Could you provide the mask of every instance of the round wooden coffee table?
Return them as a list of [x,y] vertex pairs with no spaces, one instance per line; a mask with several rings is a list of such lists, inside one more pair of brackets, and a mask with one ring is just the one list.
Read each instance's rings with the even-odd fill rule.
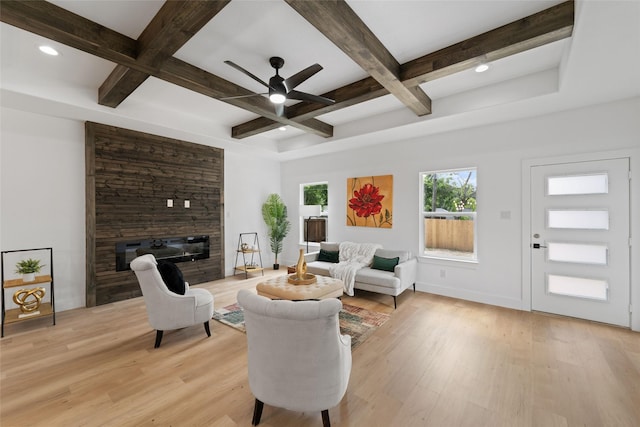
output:
[[342,296],[344,288],[342,280],[324,276],[316,276],[316,283],[305,285],[295,285],[288,282],[288,275],[283,275],[258,283],[256,287],[258,295],[262,295],[271,299],[304,300],[334,298],[338,298]]

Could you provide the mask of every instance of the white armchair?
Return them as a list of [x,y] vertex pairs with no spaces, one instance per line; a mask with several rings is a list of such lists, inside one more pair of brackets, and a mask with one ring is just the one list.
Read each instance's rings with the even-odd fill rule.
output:
[[209,322],[212,317],[214,300],[213,295],[205,289],[190,289],[185,282],[186,290],[184,296],[169,291],[162,278],[157,268],[157,263],[154,255],[148,254],[135,258],[130,264],[131,269],[135,272],[142,291],[147,311],[149,322],[152,328],[156,329],[156,339],[154,348],[159,348],[164,330],[174,330],[202,323],[208,336],[211,336]]
[[272,300],[241,289],[238,293],[238,303],[243,308],[248,342],[248,370],[249,384],[255,399],[253,425],[259,425],[264,403],[294,411],[321,411],[324,427],[330,426],[328,409],[337,405],[342,399],[346,391],[351,371],[351,335],[340,335],[338,314],[343,305],[339,299],[326,299],[318,301],[306,301]]

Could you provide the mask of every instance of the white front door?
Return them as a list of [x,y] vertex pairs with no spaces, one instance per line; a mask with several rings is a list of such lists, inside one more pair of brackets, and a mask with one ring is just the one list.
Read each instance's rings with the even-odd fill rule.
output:
[[531,167],[531,270],[532,310],[541,311],[630,327],[630,306],[629,159],[615,159],[536,166]]

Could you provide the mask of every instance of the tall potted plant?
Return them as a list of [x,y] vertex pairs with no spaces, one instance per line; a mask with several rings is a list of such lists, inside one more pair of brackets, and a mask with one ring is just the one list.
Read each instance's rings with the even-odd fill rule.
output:
[[287,210],[286,206],[278,194],[273,193],[268,196],[266,201],[262,206],[262,215],[267,227],[271,250],[275,255],[273,269],[279,270],[278,255],[282,251],[283,241],[290,230],[291,225],[287,217]]

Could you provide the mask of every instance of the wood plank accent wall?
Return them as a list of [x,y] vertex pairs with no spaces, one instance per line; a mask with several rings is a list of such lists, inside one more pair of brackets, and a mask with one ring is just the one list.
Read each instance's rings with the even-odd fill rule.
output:
[[[224,150],[216,148],[100,124],[87,121],[85,129],[86,183],[86,235],[87,273],[86,306],[94,306],[140,296],[141,291],[133,271],[116,271],[115,242],[141,239],[202,235],[210,235],[210,258],[177,264],[190,285],[224,278]],[[167,208],[167,199],[173,199],[174,208]],[[184,208],[184,200],[190,200],[191,208]]]

